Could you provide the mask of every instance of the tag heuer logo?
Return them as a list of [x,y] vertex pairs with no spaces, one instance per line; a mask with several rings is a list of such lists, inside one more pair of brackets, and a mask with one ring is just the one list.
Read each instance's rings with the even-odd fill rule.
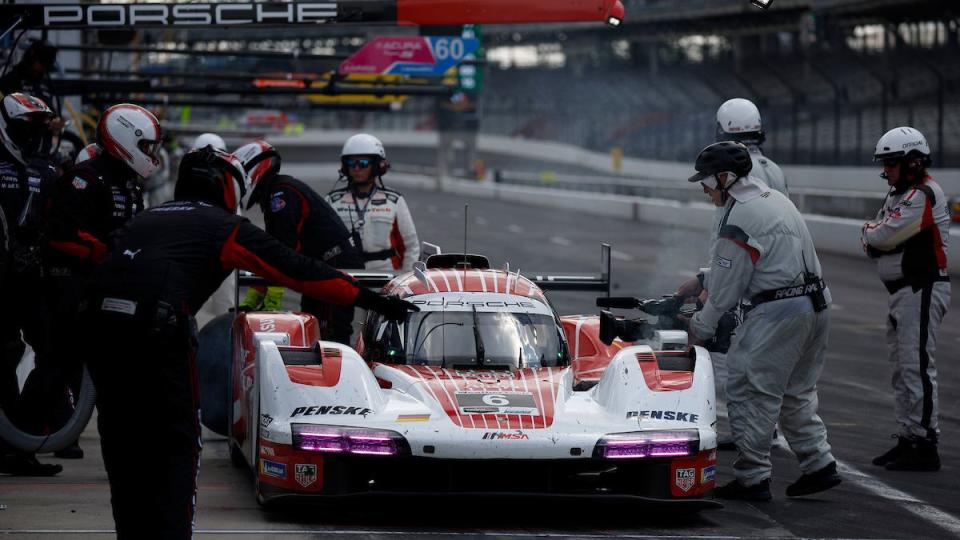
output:
[[295,464],[295,479],[298,484],[305,488],[313,484],[317,479],[317,466],[314,464]]
[[696,468],[682,468],[676,470],[675,477],[675,485],[684,492],[688,492],[694,485],[696,478]]

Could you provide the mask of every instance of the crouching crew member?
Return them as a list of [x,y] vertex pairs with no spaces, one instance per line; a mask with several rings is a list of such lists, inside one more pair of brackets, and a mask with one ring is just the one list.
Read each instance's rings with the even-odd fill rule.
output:
[[118,232],[117,244],[93,273],[83,320],[85,342],[82,347],[98,391],[98,423],[118,538],[190,538],[193,528],[199,455],[201,449],[197,373],[194,360],[198,340],[194,314],[233,269],[243,269],[327,302],[373,309],[399,321],[418,308],[396,297],[384,297],[357,286],[353,279],[320,262],[298,254],[236,214],[248,186],[242,165],[233,155],[206,148],[187,153],[180,164],[174,200],[143,212]]

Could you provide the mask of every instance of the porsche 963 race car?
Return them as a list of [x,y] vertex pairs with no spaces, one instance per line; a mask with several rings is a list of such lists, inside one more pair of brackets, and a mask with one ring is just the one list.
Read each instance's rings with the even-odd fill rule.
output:
[[240,313],[234,320],[227,429],[233,460],[253,467],[258,502],[269,503],[285,500],[370,495],[444,494],[609,497],[685,505],[693,510],[719,506],[710,495],[715,483],[716,445],[713,368],[706,349],[688,346],[685,332],[655,329],[656,324],[624,341],[609,334],[619,330],[598,316],[557,316],[543,290],[608,287],[609,273],[593,281],[570,277],[528,277],[506,269],[492,269],[484,256],[434,255],[411,272],[389,279],[382,292],[399,295],[421,308],[399,324],[370,311],[354,348],[318,339],[317,321],[311,315],[273,312]]

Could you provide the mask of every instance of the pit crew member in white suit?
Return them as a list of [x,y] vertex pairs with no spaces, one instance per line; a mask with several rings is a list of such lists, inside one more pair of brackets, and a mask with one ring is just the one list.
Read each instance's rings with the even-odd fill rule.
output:
[[349,137],[342,148],[340,176],[347,179],[347,186],[327,193],[326,199],[336,211],[351,234],[354,246],[360,251],[367,270],[399,272],[410,271],[420,255],[420,246],[415,226],[406,202],[400,193],[384,186],[382,177],[390,168],[383,145],[375,136],[360,133]]
[[692,182],[699,182],[714,204],[725,209],[713,250],[714,255],[708,274],[710,294],[703,308],[691,318],[689,327],[692,339],[705,340],[713,335],[721,316],[746,298],[752,304],[727,353],[729,376],[726,388],[731,429],[739,453],[733,467],[736,479],[714,492],[720,498],[762,501],[771,500],[769,485],[772,468],[769,456],[772,436],[777,420],[791,449],[796,453],[803,475],[787,488],[787,496],[801,496],[829,489],[840,483],[824,424],[817,414],[816,384],[822,370],[829,329],[829,291],[825,288],[816,251],[801,215],[787,198],[749,175],[752,165],[747,147],[737,142],[717,142],[704,149],[698,157]]

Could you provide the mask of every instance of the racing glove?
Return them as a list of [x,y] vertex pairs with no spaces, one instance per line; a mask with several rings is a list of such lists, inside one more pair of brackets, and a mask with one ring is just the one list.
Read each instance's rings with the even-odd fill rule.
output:
[[270,311],[278,311],[282,310],[282,301],[285,291],[285,287],[270,286],[266,288],[266,293],[263,300],[265,310]]
[[365,309],[376,311],[391,320],[402,321],[406,319],[408,313],[421,311],[417,306],[396,296],[384,296],[373,292],[364,288],[360,288],[355,302],[355,306]]

